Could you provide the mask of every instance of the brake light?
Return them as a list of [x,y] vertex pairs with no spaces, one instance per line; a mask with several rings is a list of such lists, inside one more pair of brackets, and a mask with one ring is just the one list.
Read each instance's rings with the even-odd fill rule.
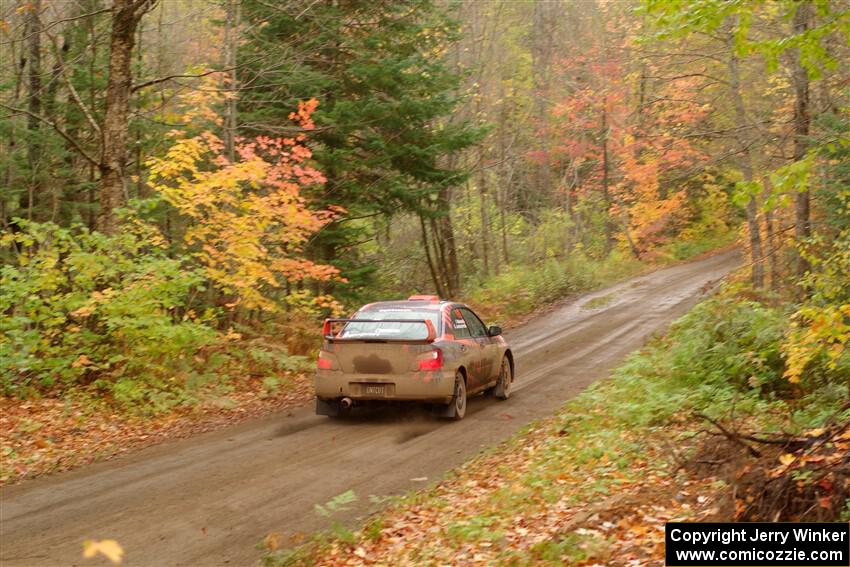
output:
[[429,371],[438,370],[443,367],[443,358],[442,351],[438,349],[434,349],[429,353],[427,358],[421,359],[418,361],[420,371]]
[[317,361],[317,368],[320,369],[324,369],[328,370],[332,368],[332,361],[328,359],[324,358],[323,359],[320,354],[320,356]]

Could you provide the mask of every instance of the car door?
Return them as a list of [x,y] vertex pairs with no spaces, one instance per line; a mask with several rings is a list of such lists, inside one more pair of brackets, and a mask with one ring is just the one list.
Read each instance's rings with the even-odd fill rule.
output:
[[476,390],[485,387],[491,382],[494,371],[494,359],[497,354],[498,348],[487,334],[486,327],[479,317],[472,312],[469,308],[465,307],[460,309],[469,330],[471,337],[475,343],[477,348],[478,358],[475,373],[475,384],[469,387],[470,390]]
[[462,365],[466,370],[468,389],[474,388],[479,379],[478,375],[481,364],[481,348],[477,341],[472,337],[470,329],[459,306],[453,306],[449,311],[449,319],[451,331],[454,338],[454,342],[459,345],[460,353],[459,365]]

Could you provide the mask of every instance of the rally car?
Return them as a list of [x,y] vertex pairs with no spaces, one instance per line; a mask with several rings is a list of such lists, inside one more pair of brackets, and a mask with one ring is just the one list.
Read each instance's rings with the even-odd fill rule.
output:
[[434,404],[442,416],[460,420],[465,416],[468,397],[481,392],[490,392],[499,399],[507,399],[510,395],[515,372],[513,355],[498,326],[487,327],[466,304],[440,300],[437,296],[415,295],[406,300],[371,303],[361,308],[349,319],[326,319],[323,328],[324,341],[318,357],[315,383],[317,415],[341,416],[357,405],[378,402],[417,402]]

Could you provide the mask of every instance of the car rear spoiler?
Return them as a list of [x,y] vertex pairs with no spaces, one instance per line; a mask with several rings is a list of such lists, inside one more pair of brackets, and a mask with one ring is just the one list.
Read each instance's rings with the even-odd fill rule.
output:
[[[426,319],[343,319],[329,318],[324,320],[323,329],[323,335],[324,339],[332,342],[340,342],[347,341],[351,342],[377,339],[395,342],[410,343],[432,343],[436,338],[436,331],[432,322]],[[429,334],[426,339],[395,339],[391,337],[341,337],[333,332],[333,324],[346,324],[350,322],[361,323],[420,323],[425,325]]]

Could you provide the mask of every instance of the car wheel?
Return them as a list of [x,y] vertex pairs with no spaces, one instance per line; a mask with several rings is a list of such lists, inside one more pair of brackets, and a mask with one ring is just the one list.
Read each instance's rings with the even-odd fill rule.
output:
[[499,399],[505,400],[510,397],[513,379],[512,367],[507,357],[503,357],[498,381],[493,391],[494,396]]
[[465,416],[467,405],[467,393],[465,380],[462,374],[458,372],[455,378],[454,394],[449,406],[448,411],[449,417],[455,420],[460,420]]

